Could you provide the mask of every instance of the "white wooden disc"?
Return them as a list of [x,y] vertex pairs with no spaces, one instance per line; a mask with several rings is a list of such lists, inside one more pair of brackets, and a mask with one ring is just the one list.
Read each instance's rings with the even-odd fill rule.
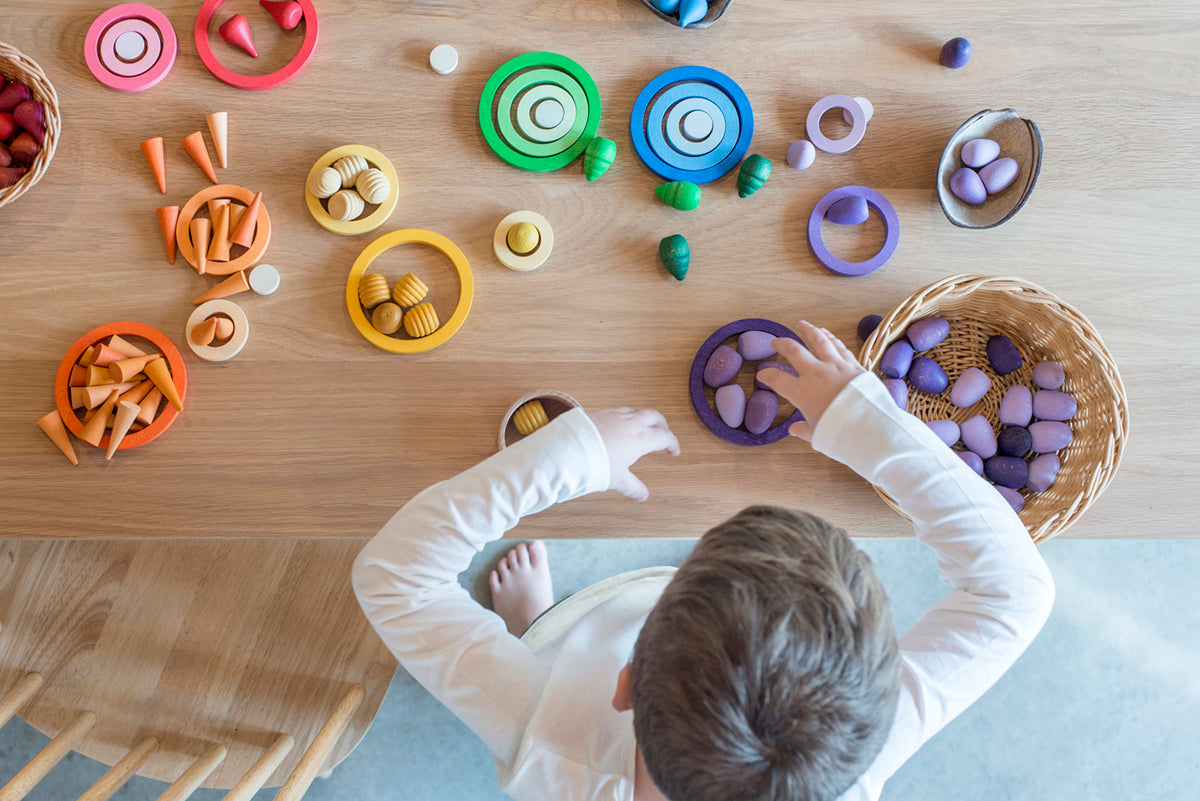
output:
[[430,65],[432,69],[440,74],[448,74],[454,71],[458,64],[458,54],[453,46],[446,44],[442,44],[435,47],[431,52],[429,58]]

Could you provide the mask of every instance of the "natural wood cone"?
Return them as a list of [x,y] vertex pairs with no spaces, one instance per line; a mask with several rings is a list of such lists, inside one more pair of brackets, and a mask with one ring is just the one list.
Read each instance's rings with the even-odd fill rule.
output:
[[206,118],[217,155],[219,164],[222,169],[226,169],[228,165],[227,124],[228,116],[226,111],[209,113]]
[[216,176],[201,132],[196,131],[187,136],[181,143],[185,150],[203,171],[213,184],[217,184],[218,180]]
[[37,424],[73,465],[78,465],[78,460],[64,423],[57,409],[55,409],[38,420]]
[[156,210],[169,262],[173,264],[175,261],[177,248],[176,237],[176,227],[180,206],[165,206]]
[[253,241],[257,223],[257,219],[262,203],[262,191],[256,193],[252,201],[243,215],[236,229],[230,237],[230,242],[246,247],[250,247]]
[[163,393],[155,385],[142,400],[139,404],[140,411],[137,417],[138,422],[148,426],[156,417],[158,412],[158,408],[163,397]]
[[199,305],[210,300],[227,297],[251,290],[244,270],[232,274],[200,296],[193,300],[194,305]]
[[139,382],[132,388],[121,394],[118,400],[119,402],[126,401],[135,403],[139,403],[151,390],[154,386],[152,381],[147,379]]
[[147,354],[142,350],[118,335],[114,334],[109,338],[108,345],[111,349],[119,353],[126,358],[130,358]]
[[183,409],[182,401],[170,373],[165,359],[159,359],[149,362],[145,367],[145,372],[170,403],[179,410]]
[[155,137],[141,142],[141,148],[149,164],[159,189],[161,193],[166,194],[166,183],[164,149],[162,137]]
[[115,415],[110,436],[110,441],[106,453],[106,460],[111,460],[140,411],[139,405],[128,401],[118,401]]

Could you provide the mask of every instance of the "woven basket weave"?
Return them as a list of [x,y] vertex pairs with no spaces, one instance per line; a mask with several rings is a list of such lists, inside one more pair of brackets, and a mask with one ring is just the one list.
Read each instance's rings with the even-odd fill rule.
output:
[[[1062,465],[1057,480],[1048,490],[1038,493],[1025,492],[1026,502],[1019,515],[1036,542],[1063,532],[1099,497],[1117,470],[1129,431],[1127,400],[1117,368],[1096,330],[1082,314],[1041,287],[1017,278],[998,278],[973,275],[951,275],[916,292],[886,316],[864,344],[859,358],[868,369],[877,372],[884,349],[902,335],[913,321],[930,316],[944,316],[951,324],[948,338],[927,353],[946,371],[951,383],[970,366],[980,367],[994,380],[985,398],[965,410],[951,404],[948,391],[935,395],[910,390],[907,410],[924,421],[948,418],[960,423],[975,414],[983,414],[997,429],[999,403],[1007,388],[1022,383],[1033,389],[1032,368],[1043,359],[1060,362],[1067,378],[1062,390],[1073,395],[1079,405],[1076,415],[1068,422],[1073,432],[1073,442],[1059,453]],[[1021,351],[1024,365],[1016,371],[998,378],[988,367],[985,347],[987,339],[994,334],[1005,334]],[[879,490],[886,503],[899,511],[892,499]]]
[[43,104],[45,117],[45,136],[42,149],[25,175],[15,184],[0,191],[0,207],[12,202],[34,186],[44,175],[54,154],[61,127],[57,94],[42,70],[33,60],[11,45],[0,41],[0,71],[7,79],[20,81],[28,86],[34,98]]

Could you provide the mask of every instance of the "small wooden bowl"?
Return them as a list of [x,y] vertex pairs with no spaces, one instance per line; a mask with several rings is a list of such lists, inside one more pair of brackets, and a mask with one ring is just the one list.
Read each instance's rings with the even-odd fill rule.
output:
[[541,390],[526,395],[511,405],[502,419],[498,439],[498,449],[503,450],[508,446],[524,438],[517,429],[512,419],[514,414],[521,406],[530,401],[536,399],[541,401],[547,416],[551,421],[560,415],[573,408],[580,407],[580,403],[567,393],[555,390]]
[[45,120],[45,134],[42,149],[24,176],[12,186],[0,190],[0,208],[14,201],[37,183],[45,173],[54,154],[61,129],[61,124],[57,94],[39,65],[13,46],[0,41],[0,74],[10,80],[17,80],[28,86],[34,98],[43,104]]
[[[1037,124],[1020,116],[1011,108],[997,111],[989,109],[977,113],[960,126],[950,138],[940,158],[937,175],[937,191],[940,204],[950,222],[958,227],[982,229],[998,226],[1014,216],[1023,206],[1032,192],[1040,172],[1042,156],[1042,141]],[[959,154],[964,144],[978,138],[990,139],[1000,144],[1000,157],[1014,158],[1019,166],[1018,174],[1009,186],[994,195],[989,195],[984,203],[976,205],[963,202],[950,190],[950,177],[963,165]]]
[[[687,29],[701,29],[706,28],[715,22],[726,13],[733,0],[709,0],[708,11],[702,19],[687,26]],[[657,16],[666,21],[678,27],[679,23],[678,13],[674,15],[664,14],[648,0],[642,0],[643,4]]]

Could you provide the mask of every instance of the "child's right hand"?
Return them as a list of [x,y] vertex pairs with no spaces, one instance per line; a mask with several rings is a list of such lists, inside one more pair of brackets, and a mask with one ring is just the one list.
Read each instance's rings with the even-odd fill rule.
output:
[[777,338],[771,343],[798,373],[795,377],[781,370],[766,370],[759,372],[757,378],[799,410],[806,420],[792,424],[788,434],[811,442],[813,429],[823,412],[848,383],[865,369],[842,342],[825,329],[816,327],[802,320],[795,329],[809,349],[788,337]]
[[609,457],[611,481],[610,488],[638,501],[645,501],[648,496],[648,488],[631,472],[631,468],[643,455],[662,450],[674,456],[680,453],[678,438],[669,428],[663,415],[655,410],[648,409],[637,411],[627,407],[623,407],[588,414],[601,435]]

